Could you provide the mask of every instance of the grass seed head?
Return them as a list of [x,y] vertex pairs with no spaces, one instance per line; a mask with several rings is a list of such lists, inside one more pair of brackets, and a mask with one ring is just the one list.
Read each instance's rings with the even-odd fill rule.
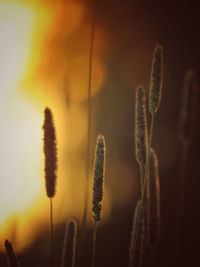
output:
[[56,179],[57,161],[56,139],[55,128],[54,126],[52,113],[50,109],[49,108],[45,108],[44,115],[44,123],[43,127],[44,133],[44,137],[43,142],[44,140],[44,145],[43,149],[45,157],[45,176],[46,188],[47,196],[50,198],[54,196],[55,194]]
[[149,102],[149,106],[150,112],[152,115],[156,113],[157,113],[160,104],[161,98],[162,86],[162,82],[163,62],[163,48],[159,45],[157,44],[154,50],[152,65],[151,80],[150,85]]
[[99,135],[97,139],[96,150],[95,161],[94,172],[93,191],[93,195],[92,210],[94,215],[93,216],[95,222],[99,221],[101,218],[101,210],[102,206],[101,204],[103,197],[103,185],[105,169],[105,149],[106,151],[105,141],[104,137],[101,135]]
[[7,258],[8,266],[11,267],[20,267],[20,264],[18,260],[17,256],[14,251],[12,245],[12,243],[7,240],[5,240],[5,245]]
[[74,267],[75,263],[75,255],[76,247],[77,229],[77,224],[75,220],[74,219],[70,219],[67,224],[65,234],[64,240],[63,251],[61,267],[65,267],[69,266],[70,267]]
[[136,94],[135,113],[135,147],[136,159],[138,163],[142,165],[146,164],[147,157],[148,135],[147,125],[146,108],[146,101],[145,90],[143,86],[138,86],[136,89]]

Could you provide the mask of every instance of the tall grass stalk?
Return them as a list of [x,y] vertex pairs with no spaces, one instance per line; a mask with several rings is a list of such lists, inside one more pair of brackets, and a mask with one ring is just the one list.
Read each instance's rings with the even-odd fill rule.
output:
[[97,223],[101,220],[101,215],[102,205],[101,203],[103,199],[103,186],[105,171],[105,150],[106,152],[105,140],[103,136],[99,135],[97,139],[96,149],[95,158],[94,172],[93,191],[93,196],[92,207],[94,223],[93,236],[92,260],[92,267],[94,267],[95,258],[96,242]]
[[147,240],[150,248],[151,258],[151,266],[153,267],[154,266],[155,254],[160,241],[160,185],[159,176],[158,163],[158,159],[155,151],[152,147],[150,153],[150,158],[149,179],[149,184],[150,182],[149,191],[149,209],[148,220],[149,224],[147,225],[148,227],[148,233]]
[[87,218],[88,202],[89,182],[89,178],[90,160],[90,156],[91,136],[91,117],[92,113],[91,108],[91,91],[92,77],[93,57],[94,44],[95,30],[95,21],[93,18],[91,26],[91,40],[90,44],[89,61],[89,68],[88,87],[88,127],[87,146],[87,152],[86,173],[85,192],[84,208],[83,217],[83,221],[82,223],[83,227],[83,231],[85,231],[86,224]]
[[141,197],[141,206],[139,207],[138,222],[137,227],[136,236],[133,248],[136,249],[136,245],[138,232],[138,228],[140,224],[141,219],[141,215],[143,207],[145,191],[147,178],[149,170],[150,156],[150,150],[152,142],[153,131],[154,125],[155,116],[158,110],[160,104],[161,98],[162,81],[163,63],[163,55],[162,48],[160,45],[156,45],[154,51],[152,65],[151,80],[150,84],[149,101],[149,108],[151,115],[151,121],[149,139],[147,156],[147,160],[143,185]]
[[71,219],[70,219],[67,224],[64,240],[63,251],[62,258],[61,267],[74,267],[75,265],[75,257],[76,247],[77,229],[77,225],[75,220]]
[[43,147],[45,159],[45,167],[44,169],[45,173],[45,177],[46,191],[47,195],[50,199],[50,267],[53,267],[53,260],[54,262],[53,255],[53,203],[52,198],[54,197],[55,193],[56,180],[57,162],[57,156],[56,141],[55,126],[54,128],[53,116],[51,111],[49,108],[45,108],[44,115],[44,126],[43,124],[44,136],[43,140],[44,142],[44,147]]
[[19,267],[21,266],[12,246],[12,243],[7,240],[5,240],[5,246],[7,258],[8,266],[11,267]]

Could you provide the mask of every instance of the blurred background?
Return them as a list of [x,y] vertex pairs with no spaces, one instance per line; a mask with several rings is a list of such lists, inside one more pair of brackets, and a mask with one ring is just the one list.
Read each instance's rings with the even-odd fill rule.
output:
[[[198,261],[200,231],[199,166],[199,154],[200,144],[198,138],[200,134],[199,89],[196,94],[197,107],[193,115],[192,134],[185,164],[185,179],[183,209],[180,226],[176,227],[178,185],[182,151],[178,136],[178,127],[184,76],[188,69],[194,70],[198,79],[200,68],[199,10],[196,2],[172,1],[126,1],[30,0],[0,0],[0,122],[1,126],[0,151],[0,266],[7,266],[4,250],[4,240],[9,239],[18,253],[22,266],[48,266],[49,246],[49,201],[46,196],[44,184],[42,138],[43,111],[46,106],[52,108],[57,136],[58,159],[57,192],[54,199],[55,243],[55,265],[60,263],[65,225],[68,217],[74,217],[78,222],[77,266],[88,266],[91,253],[92,231],[92,216],[91,212],[93,163],[96,139],[99,133],[105,135],[106,145],[106,170],[102,219],[97,232],[96,266],[127,266],[133,212],[140,193],[139,167],[135,158],[134,135],[135,90],[138,84],[143,84],[148,94],[153,50],[157,43],[163,46],[164,56],[164,66],[163,89],[161,105],[156,118],[153,145],[158,155],[160,179],[161,205],[161,240],[155,260],[155,266],[190,266]],[[92,77],[92,122],[89,172],[90,178],[90,186],[87,236],[83,252],[80,241],[82,216],[83,216],[87,159],[87,107],[89,67],[89,56],[91,37],[91,24],[95,17],[95,32]]]

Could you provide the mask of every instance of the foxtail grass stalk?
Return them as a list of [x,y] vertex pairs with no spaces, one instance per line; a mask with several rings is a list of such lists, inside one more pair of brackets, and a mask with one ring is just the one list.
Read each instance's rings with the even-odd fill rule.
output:
[[141,85],[136,88],[135,114],[135,149],[136,159],[140,167],[141,187],[141,191],[142,193],[143,179],[143,170],[145,166],[147,160],[147,156],[148,136],[147,124],[146,107],[146,100],[145,91],[144,87]]
[[83,227],[83,231],[85,231],[86,223],[87,219],[88,201],[89,182],[89,178],[90,160],[90,155],[91,129],[91,114],[92,116],[91,107],[91,91],[92,77],[93,57],[94,44],[95,28],[95,23],[94,19],[93,19],[91,27],[91,40],[90,44],[89,63],[89,68],[88,87],[88,128],[87,147],[87,153],[86,172],[85,192],[84,210],[83,215],[83,223],[82,221]]
[[[150,150],[152,142],[153,131],[154,125],[155,116],[157,112],[160,105],[161,97],[162,82],[163,62],[163,53],[162,48],[160,45],[156,45],[154,51],[152,65],[151,80],[150,84],[149,101],[149,108],[151,115],[151,121],[149,138],[147,154],[147,161],[145,171],[144,180],[142,189],[141,200],[141,206],[139,207],[138,222],[137,227],[138,228],[140,224],[141,219],[141,215],[143,207],[146,184],[147,179],[149,170],[150,156]],[[134,244],[134,250],[136,249],[136,245],[137,239],[138,229],[137,229],[136,234],[136,236]]]
[[44,115],[44,123],[43,127],[44,133],[44,147],[43,147],[45,159],[45,167],[44,169],[45,173],[45,177],[46,191],[47,195],[50,199],[50,267],[53,267],[53,260],[54,262],[53,255],[53,207],[52,198],[54,197],[55,193],[56,180],[57,162],[56,138],[55,129],[53,121],[53,116],[51,111],[49,108],[45,108]]
[[19,267],[21,266],[12,246],[12,243],[7,240],[5,242],[5,246],[7,258],[8,266],[11,267]]
[[62,258],[61,267],[74,267],[75,265],[75,257],[76,247],[77,229],[77,225],[75,220],[71,219],[70,219],[67,224],[66,230],[65,233],[63,249],[63,253]]
[[100,134],[97,139],[96,149],[95,158],[94,172],[93,191],[93,198],[92,207],[94,223],[93,238],[92,260],[92,267],[94,267],[95,258],[96,242],[97,223],[101,220],[101,215],[102,205],[101,203],[103,199],[103,186],[105,171],[105,153],[106,149],[104,137]]

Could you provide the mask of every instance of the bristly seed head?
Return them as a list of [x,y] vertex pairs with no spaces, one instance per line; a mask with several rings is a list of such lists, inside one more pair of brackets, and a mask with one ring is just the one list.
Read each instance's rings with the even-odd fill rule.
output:
[[76,246],[77,228],[77,224],[75,220],[74,219],[70,219],[67,224],[64,240],[63,251],[61,267],[70,266],[70,267],[74,267],[75,263],[75,256]]
[[44,145],[43,149],[45,157],[45,174],[46,188],[47,196],[50,198],[54,196],[55,194],[56,176],[57,164],[57,160],[56,139],[55,128],[54,126],[52,113],[50,109],[49,108],[45,108],[44,115],[44,123],[43,127],[44,133],[44,137],[43,142],[44,140]]
[[102,206],[101,204],[103,197],[103,185],[105,169],[105,150],[106,152],[105,140],[103,136],[101,135],[99,135],[97,139],[96,150],[95,162],[94,171],[93,191],[93,195],[92,210],[94,214],[93,217],[95,222],[99,221],[101,218],[101,210]]
[[5,240],[5,244],[7,259],[9,267],[20,267],[20,264],[18,260],[17,256],[14,251],[12,245],[12,243],[7,240]]
[[143,86],[138,86],[136,89],[136,93],[135,112],[135,147],[136,159],[138,163],[142,165],[146,164],[147,156],[148,136],[147,124],[146,109],[146,101],[145,90]]
[[157,44],[154,50],[152,65],[151,80],[150,84],[149,101],[149,106],[150,112],[152,115],[156,113],[157,113],[160,104],[161,98],[162,87],[163,59],[163,48],[159,45]]

